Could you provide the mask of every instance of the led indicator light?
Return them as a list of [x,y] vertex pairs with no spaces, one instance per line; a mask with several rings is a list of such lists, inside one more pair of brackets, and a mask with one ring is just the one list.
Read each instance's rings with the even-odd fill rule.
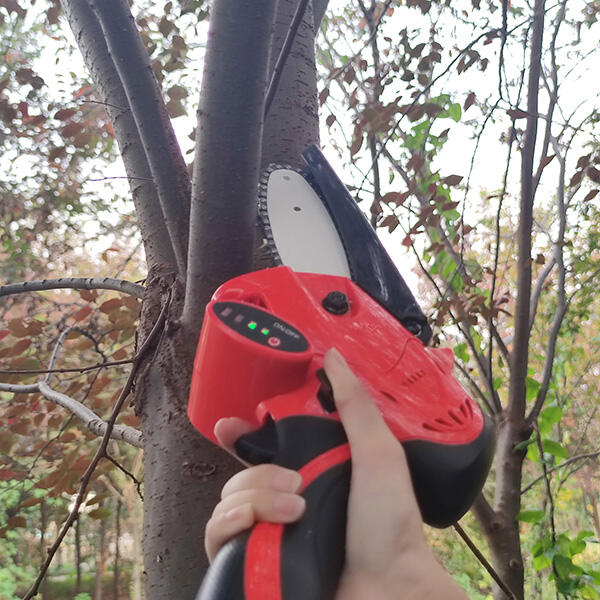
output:
[[248,322],[248,328],[252,330],[255,330],[257,327],[257,323],[253,321],[252,320],[249,324]]
[[271,347],[279,347],[281,344],[281,340],[277,337],[273,336],[269,338],[268,343]]
[[266,336],[269,334],[269,329],[265,328],[264,327],[261,331],[262,334]]

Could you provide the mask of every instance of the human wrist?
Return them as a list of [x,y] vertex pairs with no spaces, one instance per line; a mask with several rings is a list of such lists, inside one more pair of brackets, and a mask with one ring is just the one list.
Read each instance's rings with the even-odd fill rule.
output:
[[358,570],[351,572],[346,571],[343,575],[336,596],[336,600],[363,600],[367,598],[374,600],[468,600],[464,590],[456,583],[435,558],[428,546],[410,553],[395,558],[385,569],[378,572],[369,572]]

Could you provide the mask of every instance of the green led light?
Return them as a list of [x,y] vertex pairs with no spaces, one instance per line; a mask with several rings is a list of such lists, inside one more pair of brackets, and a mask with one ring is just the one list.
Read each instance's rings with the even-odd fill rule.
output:
[[253,321],[252,320],[249,324],[248,322],[248,328],[252,330],[256,329],[257,327],[257,323]]
[[269,329],[265,328],[264,327],[261,331],[262,334],[266,336],[269,334]]

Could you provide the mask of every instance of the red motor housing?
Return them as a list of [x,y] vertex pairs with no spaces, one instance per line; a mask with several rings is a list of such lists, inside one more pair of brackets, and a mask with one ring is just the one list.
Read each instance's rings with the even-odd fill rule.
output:
[[[327,412],[316,398],[320,383],[314,373],[322,366],[324,354],[331,347],[337,348],[373,396],[388,425],[400,441],[423,440],[444,444],[466,444],[478,438],[484,426],[484,417],[480,409],[452,376],[453,354],[451,350],[426,347],[373,299],[347,278],[316,274],[296,273],[286,266],[249,273],[229,281],[219,288],[206,309],[202,331],[195,360],[188,412],[190,420],[203,435],[216,442],[213,431],[215,423],[222,417],[237,416],[261,426],[268,414],[276,420],[287,416],[305,414],[337,419],[337,414]],[[346,297],[347,309],[339,315],[331,312],[322,304],[332,292],[340,292]],[[288,350],[289,330],[304,339],[304,346]],[[256,323],[256,329],[248,329],[249,323]]]

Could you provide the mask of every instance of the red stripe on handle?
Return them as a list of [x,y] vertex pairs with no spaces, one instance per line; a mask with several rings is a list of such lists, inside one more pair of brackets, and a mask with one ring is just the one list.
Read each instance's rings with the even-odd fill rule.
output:
[[[247,543],[244,575],[246,600],[282,600],[281,569],[281,544],[285,525],[279,524],[260,522],[254,528]],[[299,472],[302,477],[302,483],[301,492],[305,489],[321,474],[329,469],[350,459],[350,449],[347,443],[336,447],[320,455],[302,467]]]

